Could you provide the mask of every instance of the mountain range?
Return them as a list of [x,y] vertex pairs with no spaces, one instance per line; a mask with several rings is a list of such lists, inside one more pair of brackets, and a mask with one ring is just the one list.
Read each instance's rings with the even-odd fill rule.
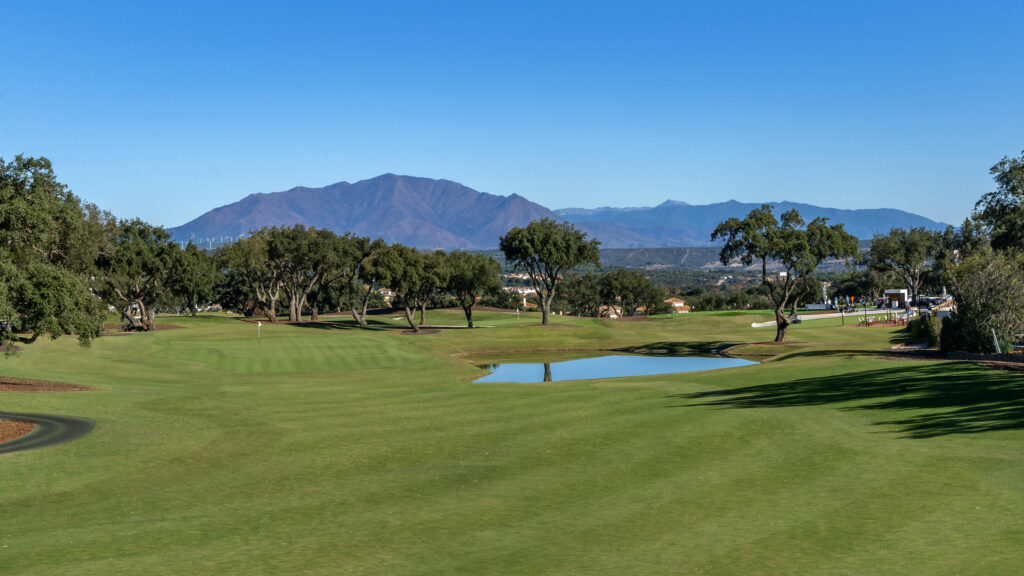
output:
[[[730,201],[697,206],[670,200],[653,207],[550,210],[519,195],[501,196],[480,192],[453,181],[387,174],[353,183],[341,182],[320,188],[297,187],[281,192],[252,194],[237,202],[218,207],[181,226],[168,229],[176,240],[220,244],[265,226],[285,226],[297,224],[372,237],[426,249],[494,249],[499,237],[510,229],[540,218],[567,220],[602,242],[603,248],[635,248],[710,245],[710,233],[718,223],[729,217],[742,217],[761,204]],[[846,226],[847,231],[863,239],[893,227],[941,229],[946,225],[897,209],[844,210],[783,201],[774,203],[776,215],[796,207],[808,222],[819,215]]]

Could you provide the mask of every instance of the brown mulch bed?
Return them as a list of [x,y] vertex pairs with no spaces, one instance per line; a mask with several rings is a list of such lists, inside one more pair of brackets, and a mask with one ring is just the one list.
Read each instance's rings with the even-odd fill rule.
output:
[[27,422],[14,420],[4,420],[0,419],[0,443],[6,442],[18,438],[27,434],[34,428],[35,424],[31,422]]
[[84,391],[99,390],[96,388],[71,384],[32,380],[6,377],[0,376],[0,391],[27,392],[55,392],[78,391]]

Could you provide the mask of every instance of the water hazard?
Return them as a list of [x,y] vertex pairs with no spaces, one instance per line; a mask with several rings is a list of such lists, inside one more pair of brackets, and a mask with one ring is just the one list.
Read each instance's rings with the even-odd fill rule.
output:
[[473,381],[479,383],[499,382],[518,383],[531,383],[654,375],[719,369],[757,364],[747,360],[717,356],[708,357],[694,356],[648,356],[619,354],[588,358],[549,362],[497,362],[478,365],[492,373]]

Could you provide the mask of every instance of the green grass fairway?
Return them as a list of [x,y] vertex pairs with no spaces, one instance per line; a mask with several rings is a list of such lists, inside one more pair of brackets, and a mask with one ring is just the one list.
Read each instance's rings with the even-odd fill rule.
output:
[[[264,325],[258,342],[255,325],[222,316],[163,319],[181,328],[104,338],[81,350],[73,338],[35,343],[14,359],[0,360],[0,374],[101,387],[101,392],[0,393],[0,411],[88,416],[98,423],[90,436],[43,450],[0,455],[0,574],[78,575],[289,574],[610,574],[1020,574],[1024,558],[1024,375],[961,364],[889,359],[881,351],[902,336],[890,329],[842,327],[838,318],[794,325],[788,345],[757,344],[774,338],[774,329],[749,327],[764,314],[699,314],[647,323],[555,318],[552,327],[538,326],[539,316],[476,313],[477,329],[413,336],[391,327],[363,331],[344,321],[319,325]],[[760,365],[714,372],[542,384],[472,384],[481,372],[463,354],[519,350],[712,348],[728,344]],[[461,324],[461,312],[429,312],[431,324]]]

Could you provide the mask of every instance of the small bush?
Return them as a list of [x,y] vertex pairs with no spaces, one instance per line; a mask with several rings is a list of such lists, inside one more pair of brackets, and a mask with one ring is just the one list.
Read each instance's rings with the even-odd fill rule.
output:
[[911,333],[911,340],[926,339],[929,347],[935,347],[940,345],[943,324],[938,318],[927,316],[921,316],[910,321],[907,326],[907,330]]

